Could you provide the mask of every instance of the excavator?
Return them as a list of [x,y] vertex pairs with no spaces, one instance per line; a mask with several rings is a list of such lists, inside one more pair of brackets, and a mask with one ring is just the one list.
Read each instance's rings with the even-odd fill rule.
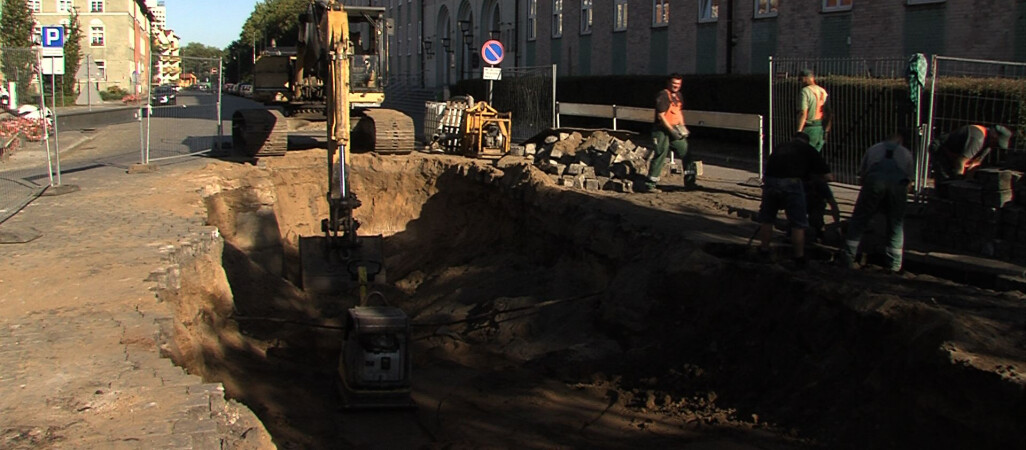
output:
[[[374,283],[384,283],[382,236],[362,236],[357,233],[360,225],[352,213],[362,204],[350,187],[350,155],[354,147],[384,153],[407,153],[413,150],[413,127],[411,119],[399,112],[379,109],[384,97],[382,82],[385,78],[387,49],[385,7],[344,6],[340,1],[314,0],[300,19],[300,38],[295,55],[286,55],[290,74],[284,95],[289,113],[302,112],[307,115],[321,107],[326,120],[329,217],[321,221],[321,236],[301,236],[299,240],[301,282],[303,290],[314,296],[343,296],[359,286],[359,305],[347,310],[338,370],[343,406],[350,409],[411,407],[410,323],[407,315],[399,308],[389,305],[383,294],[367,291]],[[287,134],[284,115],[276,109],[238,111],[233,118],[233,140],[252,155],[259,157],[284,153]],[[370,305],[373,298],[384,304]]]

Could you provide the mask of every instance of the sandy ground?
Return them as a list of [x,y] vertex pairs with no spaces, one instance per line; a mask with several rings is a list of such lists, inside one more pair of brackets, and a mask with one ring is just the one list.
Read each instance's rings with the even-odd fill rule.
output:
[[817,262],[803,270],[755,259],[744,245],[754,228],[749,218],[758,205],[758,190],[712,176],[702,178],[702,191],[639,195],[579,191],[555,186],[547,176],[523,164],[506,161],[502,170],[480,161],[416,154],[403,157],[353,156],[354,186],[364,204],[356,213],[366,235],[383,234],[389,285],[380,288],[413,318],[415,412],[358,414],[340,411],[336,367],[341,313],[355,302],[352,296],[313,297],[297,289],[297,238],[319,234],[319,219],[326,216],[323,153],[304,150],[258,164],[214,163],[202,170],[207,223],[217,226],[226,241],[222,261],[227,284],[217,287],[219,272],[200,262],[187,271],[204,284],[170,301],[203,322],[183,320],[176,361],[226,385],[227,392],[253,409],[282,448],[584,448],[803,448],[1014,447],[1023,445],[1026,296],[1021,292],[994,292],[911,272],[897,277],[872,269],[855,272],[831,266],[828,248],[813,249]]

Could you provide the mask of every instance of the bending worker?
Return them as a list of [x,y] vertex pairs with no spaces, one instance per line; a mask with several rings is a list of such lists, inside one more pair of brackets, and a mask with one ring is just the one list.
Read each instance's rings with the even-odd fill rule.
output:
[[857,267],[854,262],[863,232],[875,214],[879,212],[885,214],[886,222],[887,246],[885,251],[889,262],[888,269],[893,272],[901,271],[904,235],[903,230],[903,222],[914,163],[911,151],[902,146],[902,138],[900,134],[896,134],[887,140],[874,145],[868,149],[862,161],[859,172],[862,184],[846,234],[846,244],[841,255],[841,262],[851,268]]
[[774,223],[779,210],[784,209],[791,228],[791,242],[795,261],[800,267],[805,264],[804,246],[805,242],[805,230],[809,226],[806,213],[805,195],[803,185],[805,179],[815,177],[828,181],[831,177],[829,168],[822,156],[810,145],[808,136],[803,133],[797,133],[792,141],[779,146],[768,158],[763,183],[763,195],[758,215],[760,246],[760,254],[769,255],[770,243]]
[[962,176],[982,164],[983,159],[990,153],[991,149],[995,147],[1006,150],[1010,147],[1011,132],[1008,128],[998,125],[987,128],[981,125],[966,125],[950,133],[934,153],[935,169],[935,180],[941,181]]
[[[672,150],[681,159],[682,167],[689,169],[689,163],[687,138],[689,134],[684,121],[682,100],[680,94],[683,76],[677,73],[672,73],[667,80],[667,87],[660,91],[656,99],[655,115],[652,132],[652,137],[656,145],[655,154],[650,164],[648,175],[645,184],[646,192],[659,192],[657,187],[668,153]],[[691,177],[685,176],[685,188],[692,188],[696,185],[693,174]]]

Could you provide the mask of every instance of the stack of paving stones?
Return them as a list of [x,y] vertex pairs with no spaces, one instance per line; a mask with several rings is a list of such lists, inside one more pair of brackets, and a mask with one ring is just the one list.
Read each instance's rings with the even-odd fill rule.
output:
[[[523,146],[512,149],[513,156],[526,156],[533,159],[535,165],[550,176],[558,185],[587,190],[604,190],[628,193],[634,191],[634,181],[648,175],[648,162],[653,153],[652,149],[629,140],[619,139],[602,130],[591,133],[586,139],[580,132],[562,132],[546,137],[542,143],[528,143]],[[670,165],[669,160],[664,173],[674,170],[678,165]]]
[[1023,176],[1023,172],[999,169],[982,169],[974,172],[972,178],[943,183],[929,199],[926,214],[926,224],[922,234],[925,241],[946,247],[1021,264],[1026,263],[1026,180]]

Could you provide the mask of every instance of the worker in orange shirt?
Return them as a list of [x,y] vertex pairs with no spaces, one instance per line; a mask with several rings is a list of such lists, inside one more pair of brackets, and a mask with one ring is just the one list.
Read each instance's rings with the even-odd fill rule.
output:
[[657,187],[667,156],[671,150],[680,158],[682,166],[685,170],[685,189],[690,189],[696,187],[695,171],[688,153],[688,147],[687,138],[690,132],[686,129],[683,113],[683,104],[680,94],[683,76],[675,72],[668,77],[666,87],[657,94],[652,136],[656,146],[655,154],[649,166],[648,177],[645,181],[645,192],[660,192]]
[[1008,128],[998,125],[987,127],[980,125],[966,125],[950,133],[934,151],[932,157],[935,164],[935,180],[940,181],[959,177],[981,165],[984,159],[993,148],[1008,149],[1010,144],[1011,132]]

